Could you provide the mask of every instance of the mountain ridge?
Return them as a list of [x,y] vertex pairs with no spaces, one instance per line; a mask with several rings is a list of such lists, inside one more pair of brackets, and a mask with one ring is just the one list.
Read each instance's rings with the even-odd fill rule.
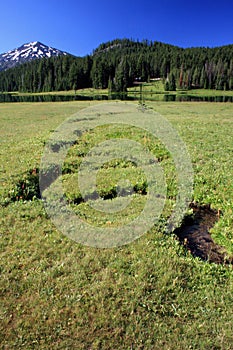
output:
[[[115,40],[101,44],[89,55],[82,57],[71,55],[65,55],[54,57],[44,52],[43,56],[48,59],[37,59],[0,72],[0,91],[28,91],[33,92],[74,90],[92,87],[98,89],[104,89],[108,87],[114,92],[124,92],[129,87],[134,86],[134,82],[139,80],[146,82],[152,79],[160,78],[167,82],[166,87],[170,89],[168,82],[173,82],[172,87],[177,86],[182,89],[200,88],[222,90],[233,90],[233,44],[220,47],[212,48],[199,47],[193,48],[184,48],[156,41],[145,40],[141,42],[128,39],[115,39]],[[39,56],[39,46],[44,44],[33,42],[23,46],[13,52],[9,51],[3,58],[13,59],[13,63],[18,60],[20,50],[22,56],[27,56],[27,47],[32,47],[35,58]]]
[[71,55],[64,51],[48,46],[44,44],[39,41],[35,41],[33,42],[26,43],[16,48],[8,51],[4,53],[0,54],[0,71],[6,70],[14,67],[21,64],[31,61],[35,59],[48,58],[55,56],[64,55]]

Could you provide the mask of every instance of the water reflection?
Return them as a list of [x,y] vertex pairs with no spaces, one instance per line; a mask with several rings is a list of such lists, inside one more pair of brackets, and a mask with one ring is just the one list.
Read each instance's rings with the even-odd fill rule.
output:
[[[53,94],[45,95],[26,95],[20,96],[13,94],[0,94],[0,103],[3,102],[54,102],[77,101],[82,101],[105,100],[139,100],[138,98],[132,95],[127,94],[123,93],[123,94],[117,93],[119,94],[103,95],[104,94],[98,95],[51,95]],[[144,96],[143,100],[158,101],[175,102],[173,101],[184,102],[188,101],[195,102],[233,102],[233,96],[208,96],[186,95],[166,94],[164,95],[155,95],[150,98]]]
[[101,95],[92,96],[74,95],[73,96],[67,95],[26,95],[20,96],[12,94],[0,94],[0,102],[55,102],[76,101],[95,100],[107,100],[109,96]]
[[170,101],[188,102],[192,101],[190,102],[233,102],[233,96],[206,96],[188,95],[173,95],[165,94],[163,100],[167,102]]

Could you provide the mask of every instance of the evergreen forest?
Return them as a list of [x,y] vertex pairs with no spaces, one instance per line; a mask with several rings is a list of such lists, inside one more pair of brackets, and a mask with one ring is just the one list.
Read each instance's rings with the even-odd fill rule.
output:
[[0,91],[9,92],[19,91],[24,92],[44,92],[53,91],[76,90],[84,88],[109,89],[116,92],[124,92],[136,82],[147,82],[153,79],[163,79],[165,90],[187,89],[198,88],[222,90],[233,90],[233,45],[210,48],[203,47],[183,48],[164,43],[145,40],[141,42],[127,39],[117,39],[102,44],[89,55],[82,57],[76,57],[71,55],[40,59],[0,72]]

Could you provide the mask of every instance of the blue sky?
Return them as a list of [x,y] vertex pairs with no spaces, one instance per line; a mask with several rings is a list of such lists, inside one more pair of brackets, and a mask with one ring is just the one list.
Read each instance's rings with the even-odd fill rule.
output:
[[173,44],[183,47],[202,46],[207,46],[211,47],[229,44],[233,44],[233,0],[210,1],[190,0],[120,0],[116,1],[106,0],[76,0],[42,0],[38,1],[26,0],[2,1],[0,8],[0,31],[1,35],[0,46],[0,54],[30,41],[40,41],[50,46],[81,56],[89,54],[101,43],[117,38],[145,39]]

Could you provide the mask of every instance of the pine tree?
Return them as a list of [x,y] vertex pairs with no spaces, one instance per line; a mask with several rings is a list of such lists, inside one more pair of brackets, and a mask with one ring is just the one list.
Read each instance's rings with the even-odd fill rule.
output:
[[195,67],[192,79],[193,83],[195,87],[199,87],[200,81],[200,72],[198,67]]
[[111,99],[113,88],[113,86],[111,77],[109,77],[108,86],[108,95]]
[[181,67],[179,79],[179,88],[181,88],[182,90],[183,86],[183,64]]
[[207,75],[205,69],[205,67],[203,67],[201,72],[200,81],[200,87],[205,88],[205,89],[208,88],[208,80]]
[[176,82],[175,75],[172,73],[168,75],[165,81],[164,88],[165,91],[176,91]]
[[116,71],[114,80],[114,84],[116,92],[125,92],[127,91],[128,79],[128,74],[129,72],[128,65],[125,59],[122,59],[118,65]]
[[176,91],[176,82],[175,75],[172,73],[171,72],[169,79],[169,90],[172,91]]
[[169,91],[170,90],[169,81],[166,79],[164,86],[164,90],[167,91]]

